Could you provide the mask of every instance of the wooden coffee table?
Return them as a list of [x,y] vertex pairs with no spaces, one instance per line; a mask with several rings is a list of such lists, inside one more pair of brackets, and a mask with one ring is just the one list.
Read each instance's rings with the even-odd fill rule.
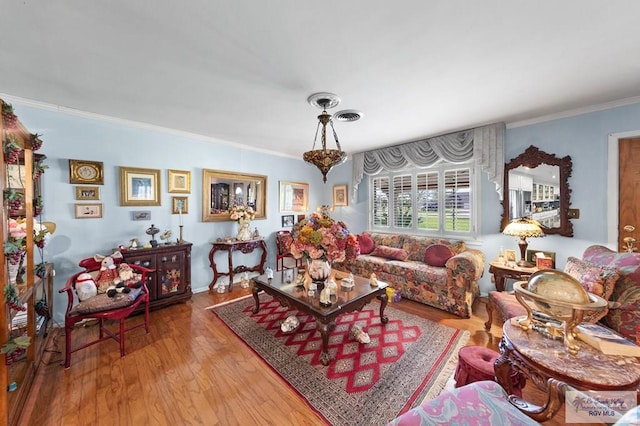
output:
[[340,281],[336,280],[338,286],[337,297],[331,297],[332,305],[328,307],[319,306],[319,291],[312,297],[308,296],[306,287],[284,282],[284,273],[275,273],[274,278],[269,280],[263,275],[253,278],[253,296],[256,303],[252,313],[257,313],[260,308],[259,292],[263,291],[279,301],[282,306],[289,307],[310,315],[316,320],[317,330],[321,333],[323,346],[320,360],[323,365],[328,365],[332,358],[328,351],[329,334],[334,327],[336,318],[341,314],[360,310],[371,301],[374,297],[380,300],[380,308],[379,312],[381,323],[386,325],[388,318],[383,314],[388,301],[386,290],[387,284],[379,281],[377,287],[371,287],[368,279],[354,276],[354,286],[352,290],[344,291],[340,289]]

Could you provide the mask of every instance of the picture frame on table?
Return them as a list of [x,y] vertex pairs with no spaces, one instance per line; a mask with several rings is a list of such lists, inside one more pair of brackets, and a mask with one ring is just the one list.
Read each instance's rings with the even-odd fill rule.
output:
[[75,219],[82,219],[103,218],[103,207],[102,203],[76,203],[74,206]]
[[[534,265],[540,269],[555,269],[556,252],[538,250],[532,249],[527,249],[525,257],[526,261]],[[542,253],[543,256],[540,258],[537,257],[537,253]],[[541,266],[537,266],[539,262]]]
[[168,171],[168,185],[170,193],[191,193],[191,171],[176,170],[170,169]]
[[294,215],[283,215],[281,220],[282,226],[283,227],[292,227],[294,224]]
[[176,196],[172,197],[172,214],[188,214],[188,197],[184,196]]
[[100,200],[100,187],[79,186],[75,186],[75,196],[76,200]]
[[279,181],[279,200],[280,212],[286,213],[291,212],[293,213],[298,212],[305,212],[308,210],[309,184],[301,182]]
[[333,185],[333,206],[348,206],[348,201],[347,184],[343,184],[339,185]]
[[508,250],[504,250],[504,253],[505,261],[510,262],[515,262],[516,260],[516,252],[515,250],[507,249]]
[[120,206],[161,206],[161,192],[160,169],[120,167]]

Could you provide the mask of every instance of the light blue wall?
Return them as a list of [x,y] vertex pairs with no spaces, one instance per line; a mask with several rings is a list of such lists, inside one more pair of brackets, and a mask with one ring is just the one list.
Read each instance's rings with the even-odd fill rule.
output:
[[[98,254],[109,254],[111,249],[121,245],[128,246],[130,238],[138,238],[142,243],[151,239],[144,232],[152,223],[162,231],[170,229],[176,239],[178,235],[178,215],[171,214],[171,196],[187,194],[172,194],[168,192],[167,169],[191,170],[192,188],[188,196],[189,214],[184,215],[184,239],[193,243],[192,256],[192,286],[195,291],[206,290],[213,277],[208,258],[210,243],[220,237],[237,234],[236,222],[201,222],[202,172],[204,168],[267,175],[267,219],[254,221],[252,225],[266,238],[269,250],[268,265],[275,267],[275,249],[274,232],[282,228],[278,203],[279,197],[279,180],[309,182],[309,211],[315,210],[317,205],[331,203],[331,189],[322,183],[320,172],[314,167],[296,159],[272,155],[240,148],[232,145],[156,129],[149,129],[138,126],[38,108],[13,102],[13,106],[20,120],[31,132],[43,134],[44,145],[39,152],[46,155],[48,168],[43,176],[44,220],[54,221],[58,227],[45,249],[45,260],[54,262],[56,266],[54,320],[61,324],[65,304],[56,291],[64,286],[67,277],[80,270],[77,264],[80,259]],[[68,159],[102,161],[104,165],[104,185],[100,187],[103,219],[74,219],[75,185],[69,184]],[[119,199],[119,166],[161,169],[161,207],[121,207]],[[133,221],[130,214],[135,210],[151,210],[151,221]],[[258,250],[246,259],[246,264],[256,264],[259,256]],[[220,253],[222,263],[226,266],[226,254]]]
[[[208,261],[209,243],[219,237],[235,234],[237,225],[232,222],[205,223],[201,221],[202,168],[208,168],[268,175],[267,219],[254,222],[261,234],[267,237],[270,250],[268,264],[275,265],[273,233],[281,227],[281,214],[278,209],[278,180],[305,182],[310,184],[309,212],[319,205],[331,203],[333,185],[347,183],[351,195],[351,161],[338,167],[329,174],[327,185],[323,184],[318,170],[300,160],[262,153],[219,142],[117,122],[112,122],[14,103],[17,115],[30,131],[43,134],[44,145],[41,152],[47,155],[49,168],[44,175],[44,219],[55,221],[59,227],[46,249],[46,258],[56,263],[56,289],[61,288],[67,277],[78,270],[77,263],[79,259],[99,253],[103,254],[135,237],[143,241],[149,240],[143,231],[152,223],[162,230],[171,229],[177,237],[178,217],[170,213],[170,195],[167,190],[167,169],[189,170],[192,174],[192,189],[189,199],[190,213],[184,218],[184,238],[194,244],[192,256],[192,284],[195,290],[206,290],[212,276]],[[580,256],[589,244],[606,244],[606,213],[607,137],[612,133],[640,130],[640,104],[636,104],[507,130],[505,142],[505,160],[509,161],[531,145],[561,157],[569,154],[573,162],[573,172],[570,180],[572,207],[580,209],[580,219],[574,220],[574,238],[550,236],[530,240],[530,248],[557,252],[557,268],[563,268],[568,256]],[[103,160],[105,168],[105,185],[101,187],[101,201],[104,205],[104,219],[75,219],[73,212],[75,186],[68,183],[68,159]],[[154,168],[162,170],[162,207],[119,207],[118,166]],[[481,234],[478,241],[468,242],[472,247],[481,249],[489,260],[495,256],[500,247],[518,249],[514,239],[500,234],[499,229],[502,208],[494,187],[483,173],[481,191]],[[349,196],[349,206],[335,208],[332,216],[347,223],[351,231],[358,233],[368,228],[368,184],[365,176],[355,201]],[[132,210],[151,210],[151,222],[131,221]],[[479,285],[483,294],[494,288],[486,271]],[[56,320],[60,322],[61,302],[58,298],[56,305]]]
[[[580,209],[580,218],[572,220],[574,231],[573,238],[550,235],[543,238],[529,239],[529,248],[556,252],[556,268],[563,269],[569,255],[579,257],[590,244],[607,244],[607,182],[608,136],[613,133],[635,131],[640,130],[640,103],[526,126],[507,129],[505,137],[505,163],[520,154],[531,145],[560,157],[571,156],[574,171],[568,181],[571,189],[571,207]],[[496,256],[501,246],[518,251],[517,240],[500,233],[500,222],[502,214],[502,206],[494,185],[482,174],[480,234],[478,241],[469,241],[468,246],[481,249],[489,261]],[[368,229],[368,181],[366,175],[358,191],[358,200],[342,213],[345,221],[355,233]],[[483,294],[494,288],[487,268],[479,284]],[[350,182],[351,172],[350,168],[336,170],[331,179],[339,178],[345,182]]]

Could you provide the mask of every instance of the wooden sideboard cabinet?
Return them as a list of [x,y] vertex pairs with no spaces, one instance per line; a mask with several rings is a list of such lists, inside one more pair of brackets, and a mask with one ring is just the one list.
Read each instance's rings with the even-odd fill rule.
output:
[[180,244],[164,245],[153,248],[145,248],[123,251],[123,262],[139,265],[156,270],[147,276],[147,284],[150,294],[150,309],[160,308],[171,304],[188,300],[192,297],[191,278],[191,253],[192,243],[184,243]]

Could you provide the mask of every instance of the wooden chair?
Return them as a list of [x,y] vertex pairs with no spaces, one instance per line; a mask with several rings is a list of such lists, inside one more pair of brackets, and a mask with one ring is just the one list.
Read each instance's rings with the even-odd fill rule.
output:
[[[142,284],[138,296],[133,296],[138,291],[133,290],[128,294],[120,294],[115,297],[110,297],[105,293],[97,295],[79,303],[75,295],[75,289],[76,281],[79,275],[86,272],[96,276],[100,268],[100,263],[89,257],[78,264],[86,269],[73,275],[68,279],[64,288],[60,289],[59,293],[67,293],[67,306],[65,314],[65,358],[64,367],[69,369],[72,353],[108,339],[113,339],[120,343],[120,357],[125,356],[125,341],[124,336],[125,332],[144,326],[147,334],[149,333],[149,291],[146,284],[148,274],[155,271],[138,265],[129,265],[134,272],[141,275],[140,280]],[[72,333],[77,323],[88,319],[97,319],[99,323],[99,338],[74,348],[72,346]],[[144,302],[144,322],[127,328],[125,326],[125,320]],[[103,326],[106,320],[119,322],[119,332],[115,333]],[[118,264],[121,259],[115,260]]]
[[282,230],[276,232],[276,271],[284,270],[284,260],[288,258],[294,259],[295,263],[295,267],[302,267],[302,259],[295,259],[290,251],[290,246],[292,242],[292,238],[290,230]]

